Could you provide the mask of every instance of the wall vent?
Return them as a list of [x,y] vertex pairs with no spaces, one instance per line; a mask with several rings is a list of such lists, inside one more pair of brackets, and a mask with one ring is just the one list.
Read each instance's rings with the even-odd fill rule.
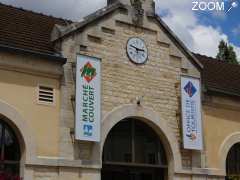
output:
[[40,85],[38,88],[38,102],[42,104],[53,104],[54,102],[54,89],[52,87],[44,86]]

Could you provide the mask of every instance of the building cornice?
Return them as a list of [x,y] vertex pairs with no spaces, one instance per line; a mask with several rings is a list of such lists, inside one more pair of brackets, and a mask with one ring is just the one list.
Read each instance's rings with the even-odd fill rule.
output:
[[27,55],[30,55],[39,56],[37,57],[45,59],[58,62],[62,64],[65,64],[67,60],[67,59],[58,54],[43,53],[41,52],[31,50],[19,48],[11,46],[3,45],[5,44],[0,44],[0,51],[19,53]]
[[34,56],[33,54],[17,53],[13,53],[9,51],[1,51],[0,56],[0,69],[5,70],[18,72],[35,75],[54,78],[60,78],[63,74],[63,62],[58,61],[50,60],[41,56]]

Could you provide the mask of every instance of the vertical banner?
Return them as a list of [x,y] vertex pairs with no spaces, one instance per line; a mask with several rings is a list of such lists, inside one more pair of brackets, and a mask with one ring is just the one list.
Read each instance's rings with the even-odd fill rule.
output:
[[101,116],[100,112],[101,81],[101,76],[100,59],[92,57],[82,55],[78,55],[77,59],[76,72],[76,109],[75,132],[75,138],[78,140],[100,142],[100,118]]
[[202,131],[202,127],[201,106],[201,95],[200,80],[198,79],[187,77],[181,77],[181,90],[182,112],[182,118],[183,136],[184,148],[187,149],[198,150],[202,150],[203,148]]

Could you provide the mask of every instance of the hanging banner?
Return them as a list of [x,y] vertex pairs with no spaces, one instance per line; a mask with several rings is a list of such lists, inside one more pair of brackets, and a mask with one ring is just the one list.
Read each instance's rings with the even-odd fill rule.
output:
[[77,59],[76,72],[76,109],[75,132],[75,138],[78,140],[100,142],[100,104],[101,76],[100,59],[92,57],[82,55],[78,55]]
[[200,80],[198,79],[187,77],[181,77],[181,90],[182,112],[182,119],[183,135],[184,149],[201,150],[203,149],[202,131],[202,127],[201,106],[201,95]]

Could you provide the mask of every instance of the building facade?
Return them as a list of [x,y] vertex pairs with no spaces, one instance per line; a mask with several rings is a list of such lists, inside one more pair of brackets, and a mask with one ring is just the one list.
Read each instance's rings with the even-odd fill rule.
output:
[[[239,159],[240,125],[238,121],[240,86],[236,77],[240,77],[240,66],[231,65],[203,56],[191,53],[159,17],[155,15],[153,1],[138,1],[122,0],[120,1],[108,1],[108,6],[85,18],[80,22],[73,22],[19,9],[1,4],[0,48],[0,109],[1,149],[0,172],[18,176],[28,180],[46,180],[67,179],[76,180],[139,179],[144,180],[189,179],[209,179],[213,180],[231,178],[240,172],[238,160]],[[76,127],[76,98],[77,60],[79,56],[94,57],[100,60],[101,71],[100,118],[100,142],[83,141],[75,139]],[[188,77],[198,79],[202,81],[201,108],[203,132],[203,147],[202,151],[185,149],[183,146],[181,100],[181,77]],[[96,76],[92,71],[88,75]],[[6,19],[10,21],[6,26]]]

